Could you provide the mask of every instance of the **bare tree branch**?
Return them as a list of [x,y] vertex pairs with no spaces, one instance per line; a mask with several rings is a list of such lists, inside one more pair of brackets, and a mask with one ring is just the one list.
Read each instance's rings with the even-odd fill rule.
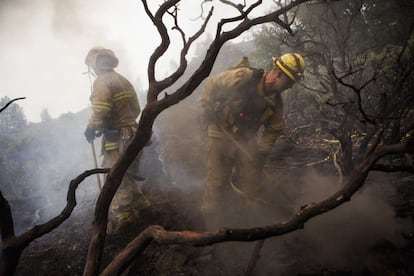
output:
[[59,226],[61,224],[68,218],[69,218],[76,204],[76,190],[81,182],[88,176],[99,173],[105,173],[109,172],[109,169],[101,169],[93,169],[84,172],[71,181],[67,193],[67,204],[60,214],[47,222],[43,224],[35,226],[19,236],[15,236],[14,231],[13,221],[9,204],[0,191],[0,228],[3,244],[0,259],[0,275],[13,275],[15,271],[18,261],[23,250],[34,240],[48,233]]
[[414,173],[414,169],[413,165],[405,164],[398,165],[392,164],[375,164],[372,168],[371,170],[375,171],[388,172],[407,172]]
[[332,73],[338,82],[342,85],[349,88],[353,91],[354,91],[357,96],[358,100],[358,108],[365,121],[371,123],[371,124],[375,124],[375,120],[371,119],[373,116],[367,114],[362,106],[361,91],[371,82],[376,80],[376,76],[375,75],[369,79],[363,84],[358,88],[351,84],[345,82],[344,79],[345,78],[358,72],[364,70],[361,68],[355,71],[349,72],[343,76],[339,77],[333,68]]
[[0,113],[4,111],[9,105],[18,100],[26,99],[26,97],[18,97],[20,98],[15,98],[9,101],[5,106],[0,109]]
[[219,0],[219,1],[236,9],[242,14],[243,14],[243,10],[246,6],[246,1],[244,1],[244,4],[236,4],[230,1],[226,0]]
[[[162,22],[162,17],[169,9],[179,2],[178,0],[164,1],[153,18],[147,6],[146,0],[142,0],[146,11],[157,28],[162,38],[162,42],[155,50],[151,56],[148,67],[148,73],[149,85],[147,98],[148,102],[142,112],[138,126],[138,130],[133,140],[119,160],[115,163],[107,177],[100,194],[97,200],[93,224],[92,235],[89,246],[87,259],[84,272],[85,276],[98,274],[101,259],[106,235],[108,210],[113,197],[121,182],[123,176],[129,166],[138,154],[144,147],[151,136],[155,118],[164,110],[189,96],[210,73],[219,52],[224,43],[238,36],[253,26],[269,22],[281,23],[282,28],[289,28],[278,17],[285,12],[297,6],[311,0],[300,0],[294,1],[282,8],[266,15],[251,19],[246,18],[238,25],[230,31],[221,33],[221,28],[224,23],[221,20],[217,28],[216,36],[208,49],[204,58],[199,67],[189,78],[185,83],[169,96],[158,100],[157,97],[161,92],[160,83],[156,82],[154,74],[155,66],[156,61],[166,52],[170,42],[166,28]],[[246,10],[245,15],[249,14],[252,9],[260,4],[262,1],[257,1]]]
[[203,24],[197,32],[191,37],[186,41],[181,29],[176,24],[176,29],[182,33],[183,43],[183,47],[180,54],[180,64],[176,71],[169,76],[163,80],[158,82],[158,83],[152,87],[157,87],[157,90],[151,90],[152,95],[150,101],[154,101],[162,91],[166,88],[170,86],[178,80],[184,73],[187,67],[187,63],[186,56],[191,46],[205,31],[207,25],[210,19],[213,14],[213,8],[212,8]]
[[397,60],[400,68],[402,68],[404,67],[402,62],[402,58],[409,44],[409,40],[411,36],[414,32],[414,21],[410,24],[409,30],[406,36],[405,42],[398,56]]
[[[147,0],[142,0],[144,7],[145,11],[156,27],[161,37],[161,42],[159,46],[154,50],[154,54],[150,58],[147,72],[148,74],[148,79],[150,83],[154,83],[156,86],[155,77],[155,65],[158,58],[164,54],[167,50],[170,44],[170,40],[168,34],[167,27],[162,23],[162,18],[167,11],[172,7],[176,5],[181,0],[172,0],[166,1],[160,6],[155,15],[152,15],[147,4]],[[148,92],[148,97],[152,97],[155,95],[151,95]]]
[[195,246],[203,246],[230,241],[255,241],[282,235],[296,230],[304,228],[305,223],[312,218],[331,210],[350,200],[353,195],[361,188],[369,172],[377,160],[381,157],[387,154],[403,153],[414,150],[412,141],[414,137],[411,137],[401,144],[396,144],[379,147],[363,160],[359,166],[354,170],[349,179],[341,190],[319,203],[310,203],[304,206],[297,212],[295,216],[286,221],[265,226],[259,227],[240,229],[222,229],[217,231],[209,232],[177,231],[169,231],[158,225],[153,225],[148,227],[142,232],[121,251],[105,269],[101,275],[119,275],[151,242],[155,242],[159,244],[183,244]]

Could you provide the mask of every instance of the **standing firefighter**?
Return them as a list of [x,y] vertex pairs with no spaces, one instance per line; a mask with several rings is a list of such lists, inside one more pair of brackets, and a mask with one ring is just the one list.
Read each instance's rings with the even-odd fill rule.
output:
[[260,178],[265,159],[270,152],[273,145],[281,133],[282,125],[283,106],[281,92],[291,87],[302,78],[304,70],[304,59],[300,54],[295,53],[283,55],[279,58],[273,58],[272,70],[267,74],[261,69],[251,68],[246,57],[234,67],[217,75],[210,77],[206,82],[202,105],[204,109],[204,117],[207,123],[208,138],[207,151],[207,175],[204,188],[202,210],[207,218],[215,217],[225,202],[224,192],[227,188],[232,177],[237,176],[237,184],[244,194],[251,198],[259,197],[261,189]]
[[[137,124],[136,120],[140,112],[139,102],[134,87],[126,78],[114,71],[114,69],[118,64],[118,60],[112,50],[100,47],[95,47],[90,50],[87,55],[85,61],[86,65],[95,72],[96,78],[93,84],[93,89],[90,99],[92,106],[92,114],[84,134],[88,142],[91,144],[97,135],[103,134],[102,141],[102,151],[104,156],[102,164],[103,167],[112,167],[127,147],[137,130]],[[108,228],[108,232],[114,232],[122,226],[129,224],[140,209],[148,206],[148,202],[140,190],[137,182],[133,180],[139,165],[139,155],[127,172],[111,204],[110,218]]]

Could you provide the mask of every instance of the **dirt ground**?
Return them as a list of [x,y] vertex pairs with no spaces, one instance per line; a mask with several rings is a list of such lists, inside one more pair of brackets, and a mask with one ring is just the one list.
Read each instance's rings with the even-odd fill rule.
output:
[[[414,267],[411,262],[414,258],[414,240],[412,228],[397,229],[399,243],[385,239],[385,234],[365,245],[365,250],[359,250],[358,242],[369,239],[368,235],[358,239],[352,234],[353,246],[347,247],[343,244],[348,243],[346,234],[321,239],[320,243],[315,242],[327,231],[334,231],[335,226],[330,225],[342,222],[326,218],[324,223],[316,222],[310,223],[308,232],[298,232],[283,238],[275,238],[265,241],[252,275],[414,275]],[[244,198],[233,189],[229,193],[229,208],[223,211],[223,215],[226,219],[226,227],[241,227],[278,221],[293,214],[300,203],[297,198],[309,196],[305,185],[299,184],[306,180],[313,182],[320,178],[310,179],[316,175],[331,174],[328,183],[337,179],[331,165],[324,162],[305,168],[306,164],[325,158],[325,152],[312,150],[312,158],[305,154],[302,159],[296,158],[304,151],[295,146],[284,144],[268,163],[266,169],[279,184],[277,189],[270,189],[266,195],[266,200],[275,204],[261,208],[261,216],[243,209]],[[179,245],[160,245],[152,243],[137,259],[123,275],[245,275],[246,270],[256,243],[228,243],[205,249]],[[93,210],[93,201],[77,207],[72,217],[56,230],[32,243],[23,253],[16,275],[82,275],[89,240]],[[149,209],[142,211],[133,223],[116,234],[107,236],[103,262],[103,267],[130,241],[148,225],[159,224],[170,230],[202,230],[206,225],[199,208],[201,192],[201,185],[189,190],[180,189],[172,185],[147,185],[145,192],[153,204]],[[390,217],[398,217],[405,221],[412,221],[414,212],[412,177],[408,176],[406,181],[399,181],[398,189],[388,195],[387,200],[394,210]],[[342,246],[343,250],[325,248],[328,243],[337,243]],[[329,253],[336,254],[341,261],[329,257]],[[387,216],[379,211],[372,210],[380,217]],[[384,177],[379,175],[373,182]],[[317,256],[320,252],[324,252],[324,256]]]

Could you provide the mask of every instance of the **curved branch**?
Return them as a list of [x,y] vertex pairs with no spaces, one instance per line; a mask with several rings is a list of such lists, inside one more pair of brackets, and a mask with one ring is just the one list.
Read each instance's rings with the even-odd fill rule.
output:
[[344,188],[324,201],[318,204],[310,204],[301,208],[294,217],[286,221],[267,226],[242,229],[222,229],[217,231],[211,232],[173,231],[167,231],[162,226],[156,225],[149,226],[132,241],[127,246],[105,269],[101,275],[118,275],[130,264],[132,260],[146,248],[150,243],[154,241],[160,244],[183,244],[195,246],[205,246],[228,241],[256,241],[282,235],[303,228],[306,221],[316,216],[331,210],[345,202],[350,200],[350,198],[362,185],[368,173],[369,165],[364,165],[359,168]]
[[[279,15],[303,3],[311,1],[309,0],[298,0],[292,2],[288,5],[276,11],[263,16],[247,20],[247,19],[242,22],[232,30],[221,34],[217,36],[208,49],[205,58],[199,67],[187,81],[171,95],[160,100],[155,104],[161,111],[179,102],[191,94],[198,86],[210,73],[220,49],[224,44],[226,42],[238,36],[252,27],[258,25],[271,22],[280,22],[281,26],[284,27],[284,23],[278,19]],[[261,4],[261,1],[256,2]]]
[[338,76],[332,66],[332,73],[336,80],[342,85],[349,88],[353,91],[354,91],[357,96],[358,100],[358,107],[359,111],[362,115],[365,121],[372,124],[375,124],[375,120],[370,119],[374,116],[372,116],[367,114],[364,110],[362,106],[361,91],[371,82],[376,80],[376,76],[375,75],[373,76],[361,86],[358,88],[351,84],[345,83],[344,78],[357,72],[362,70],[362,68],[358,70],[350,72],[341,77]]
[[35,226],[32,229],[15,238],[21,239],[27,242],[30,242],[39,237],[51,231],[57,227],[67,219],[71,214],[73,210],[77,203],[76,200],[76,190],[81,182],[89,176],[96,174],[107,173],[111,170],[107,168],[96,168],[84,172],[71,181],[68,189],[67,198],[67,204],[60,214],[54,218],[43,224]]
[[403,56],[409,45],[410,38],[411,36],[414,32],[414,19],[413,21],[410,25],[409,30],[406,35],[406,38],[403,46],[401,50],[398,55],[397,61],[400,68],[404,68],[402,60]]
[[18,100],[26,99],[26,97],[18,97],[20,98],[15,98],[9,101],[5,106],[0,109],[0,113],[4,111],[9,105]]
[[187,63],[186,56],[192,44],[205,32],[207,25],[213,14],[213,8],[211,8],[207,17],[203,24],[200,28],[193,36],[189,38],[187,42],[184,40],[184,45],[181,51],[180,56],[180,64],[177,70],[172,74],[163,80],[159,82],[157,86],[158,90],[156,93],[157,96],[166,88],[170,86],[174,83],[184,74],[185,70],[187,67]]
[[182,39],[184,45],[186,42],[185,33],[179,25],[178,22],[178,15],[177,17],[178,12],[178,8],[176,6],[172,12],[167,12],[173,19],[174,23],[174,27],[172,27],[173,30],[177,30],[179,32]]
[[414,168],[412,165],[406,164],[399,165],[391,164],[375,164],[372,168],[373,171],[390,172],[407,172],[414,173]]
[[242,14],[243,14],[243,9],[245,8],[246,4],[246,2],[243,3],[245,4],[236,4],[230,1],[226,0],[218,0],[221,2],[236,9]]
[[0,215],[0,224],[3,243],[0,259],[0,275],[13,275],[22,252],[31,242],[55,229],[67,219],[68,219],[76,205],[76,190],[81,182],[88,176],[99,173],[106,173],[110,170],[105,168],[93,169],[84,172],[71,181],[67,193],[67,204],[60,214],[47,222],[43,224],[35,226],[26,232],[18,236],[15,236],[13,226],[13,221],[9,205],[7,201],[0,192]]
[[[219,23],[217,29],[217,33],[216,33],[218,36],[221,32],[222,28],[225,24],[242,20],[246,20],[248,15],[253,9],[262,4],[262,0],[258,0],[258,1],[252,4],[247,10],[243,12],[243,8],[240,10],[239,10],[241,14],[235,17],[231,18],[222,19]],[[235,7],[237,5],[232,5],[222,1],[224,0],[219,0],[222,2],[228,5]]]
[[252,241],[263,240],[272,237],[278,236],[304,228],[304,224],[309,220],[317,216],[332,210],[350,200],[353,195],[362,187],[369,172],[373,167],[378,159],[387,154],[392,154],[410,152],[414,152],[413,136],[409,135],[406,141],[401,144],[396,144],[379,147],[369,156],[363,160],[359,166],[354,170],[351,176],[342,189],[337,192],[320,203],[311,203],[301,207],[295,216],[286,221],[267,226],[241,229],[222,229],[217,231],[209,232],[177,231],[167,231],[162,226],[156,225],[149,226],[132,241],[131,241],[125,249],[119,253],[100,275],[117,275],[127,268],[130,263],[153,241],[159,244],[183,244],[195,246],[205,246],[228,241]]
[[[159,83],[155,83],[154,72],[155,61],[164,53],[169,44],[168,35],[160,17],[167,11],[167,7],[170,7],[179,1],[175,0],[173,1],[167,1],[162,5],[163,11],[157,12],[153,21],[162,35],[163,41],[151,56],[148,68],[149,79],[148,102],[142,112],[139,123],[137,133],[125,152],[114,165],[107,177],[101,192],[97,200],[93,224],[92,235],[89,246],[87,259],[84,272],[84,276],[91,275],[97,275],[98,273],[103,251],[106,234],[107,218],[110,203],[116,192],[127,169],[137,155],[144,147],[151,136],[152,132],[152,127],[157,116],[164,110],[189,96],[210,73],[219,52],[224,43],[229,40],[236,37],[253,26],[268,22],[273,22],[282,13],[302,3],[310,1],[311,0],[302,0],[294,1],[284,8],[264,16],[251,20],[244,21],[233,29],[232,31],[221,34],[214,39],[209,48],[204,59],[199,67],[185,83],[170,96],[157,100],[157,96],[160,92],[159,87]],[[144,5],[147,3],[143,0]]]
[[[170,40],[167,29],[163,23],[162,20],[163,15],[172,7],[177,4],[180,0],[173,0],[165,1],[159,8],[154,17],[148,7],[146,0],[142,0],[143,5],[146,12],[156,27],[161,37],[161,41],[159,46],[155,49],[149,60],[148,71],[147,70],[148,75],[148,79],[150,83],[154,83],[156,86],[155,77],[155,66],[156,62],[167,50],[170,44]],[[156,97],[156,93],[153,93],[151,87],[148,92],[148,102],[153,101]]]

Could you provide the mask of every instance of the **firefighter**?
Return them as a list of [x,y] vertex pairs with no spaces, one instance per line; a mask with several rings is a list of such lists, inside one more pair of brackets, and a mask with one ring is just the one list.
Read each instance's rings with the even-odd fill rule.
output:
[[[281,96],[281,92],[292,87],[296,83],[302,79],[304,70],[304,59],[299,53],[290,53],[272,59],[272,70],[266,74],[262,69],[251,68],[248,60],[245,56],[235,67],[207,79],[201,104],[204,110],[203,112],[208,134],[207,153],[207,171],[201,208],[207,219],[215,217],[225,202],[225,191],[229,186],[230,181],[235,178],[239,189],[249,198],[259,198],[261,189],[260,180],[261,172],[266,158],[282,130],[283,105]],[[215,222],[214,227],[218,226]]]
[[[96,76],[90,98],[92,109],[92,113],[90,119],[84,134],[88,142],[92,143],[96,136],[102,135],[102,146],[103,158],[102,167],[107,168],[112,167],[119,158],[133,138],[137,130],[137,124],[136,120],[140,112],[140,107],[137,95],[133,86],[127,79],[113,70],[118,64],[118,59],[112,50],[101,47],[95,47],[90,50],[86,57],[85,62],[89,69],[92,68]],[[117,191],[111,204],[110,216],[108,226],[108,233],[116,233],[119,228],[130,223],[140,210],[149,206],[149,202],[140,190],[135,176],[139,166],[139,155],[128,170],[124,177],[120,186]]]

